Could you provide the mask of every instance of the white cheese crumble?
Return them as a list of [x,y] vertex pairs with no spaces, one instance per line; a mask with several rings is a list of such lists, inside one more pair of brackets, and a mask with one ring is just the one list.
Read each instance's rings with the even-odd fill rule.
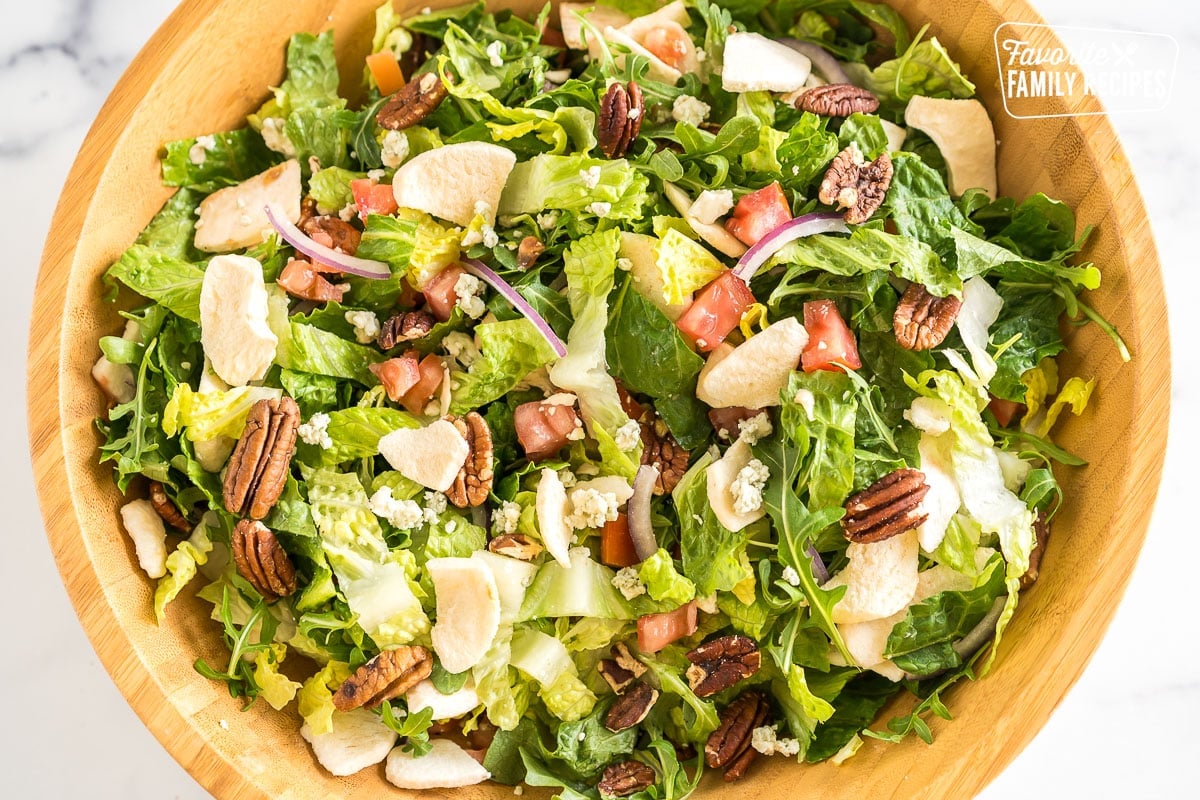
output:
[[646,587],[641,581],[637,567],[625,567],[618,571],[611,580],[612,584],[628,601],[646,593]]
[[503,501],[493,515],[493,527],[496,535],[510,535],[516,533],[522,508],[517,503],[509,501]]
[[739,436],[751,445],[755,445],[762,439],[772,434],[773,427],[767,412],[761,412],[754,417],[738,421]]
[[188,153],[189,161],[196,165],[202,165],[206,161],[207,153],[215,149],[216,145],[215,136],[210,134],[198,137]]
[[344,313],[344,320],[353,326],[355,338],[359,344],[368,344],[374,342],[380,333],[380,324],[378,318],[373,312],[366,310],[349,310]]
[[287,158],[292,158],[296,156],[296,150],[285,130],[285,120],[280,117],[271,117],[263,120],[261,134],[267,147],[272,150],[279,153]]
[[504,63],[503,58],[503,44],[498,41],[491,41],[484,50],[488,56],[490,64],[494,67],[502,67]]
[[618,257],[616,264],[617,268],[623,271],[628,272],[632,271],[633,267],[633,263],[632,259],[622,257]]
[[601,167],[597,165],[588,168],[579,172],[581,182],[589,189],[594,189],[599,183],[601,179]]
[[383,169],[371,169],[373,170],[368,170],[367,175],[368,178],[377,182],[381,181],[386,175],[386,171]]
[[576,484],[577,480],[576,475],[568,468],[559,469],[558,475],[561,483],[563,484],[564,488],[571,488]]
[[575,529],[600,528],[607,522],[617,520],[619,502],[615,493],[586,488],[573,490],[569,497],[571,509],[565,520],[569,526]]
[[537,214],[536,219],[538,226],[543,230],[549,231],[556,227],[559,217],[559,212],[555,210]]
[[443,347],[449,357],[455,360],[464,368],[469,368],[479,358],[480,353],[473,338],[469,334],[459,331],[455,331],[446,335],[442,342]]
[[[574,421],[574,428],[564,437],[569,441],[581,441],[586,438],[586,432],[584,429],[582,421],[577,417]],[[590,465],[582,465],[581,470],[585,467]]]
[[758,510],[762,507],[762,491],[770,475],[767,467],[759,459],[751,459],[746,466],[741,469],[730,486],[730,490],[734,501],[734,511],[740,514],[749,514]]
[[338,211],[338,217],[345,222],[350,222],[358,213],[358,208],[355,203],[351,202]]
[[391,487],[384,486],[377,490],[369,499],[369,508],[376,516],[386,520],[395,527],[402,530],[410,529],[418,526],[424,522],[425,516],[419,504],[412,500],[399,500],[393,497]]
[[478,278],[468,273],[464,273],[457,279],[454,289],[457,300],[456,304],[470,319],[478,319],[486,313],[486,306],[481,297],[486,285]]
[[796,739],[787,738],[779,739],[774,728],[769,726],[762,726],[752,730],[751,746],[758,752],[768,756],[776,754],[792,757],[799,753],[799,744]]
[[711,110],[710,106],[692,95],[685,94],[676,98],[672,106],[672,118],[679,122],[685,122],[698,127],[706,120]]
[[485,224],[481,229],[482,237],[482,242],[486,248],[495,248],[499,243],[499,237],[493,226]]
[[425,507],[423,511],[425,520],[432,523],[437,521],[438,516],[446,510],[447,506],[447,498],[443,493],[431,491],[426,491],[424,494]]
[[782,574],[782,578],[784,582],[794,587],[800,586],[801,581],[798,572],[790,565],[784,567]]
[[585,210],[602,218],[607,216],[611,211],[612,204],[604,201],[594,201],[586,206]]
[[329,415],[324,413],[314,413],[307,422],[298,426],[296,430],[298,438],[306,444],[320,446],[323,450],[332,447],[332,440],[327,430],[331,419]]
[[641,109],[636,107],[628,109],[626,117],[630,120],[634,120],[638,119],[641,115]]
[[714,224],[716,220],[730,212],[734,206],[734,200],[732,190],[725,189],[721,190],[704,190],[693,203],[689,210],[690,215],[707,224]]
[[630,420],[618,428],[614,435],[614,440],[618,449],[623,452],[634,450],[640,441],[640,427],[635,420]]

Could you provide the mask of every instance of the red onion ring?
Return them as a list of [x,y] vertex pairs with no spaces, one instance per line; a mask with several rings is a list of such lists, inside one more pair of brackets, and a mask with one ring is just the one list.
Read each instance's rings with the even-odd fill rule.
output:
[[778,39],[779,42],[808,57],[813,66],[823,79],[830,83],[839,84],[853,84],[834,56],[820,46],[813,43],[789,37]]
[[343,253],[318,243],[303,233],[274,205],[268,204],[264,209],[269,221],[282,238],[298,252],[322,264],[333,268],[340,272],[368,279],[385,279],[391,277],[391,267],[384,262],[360,258]]
[[829,212],[814,212],[796,218],[782,224],[764,236],[741,257],[733,270],[734,275],[748,284],[762,265],[772,256],[786,245],[798,239],[817,234],[836,232],[849,232],[841,214]]
[[628,502],[628,527],[639,561],[643,561],[657,553],[659,547],[652,528],[651,501],[654,487],[659,477],[658,467],[651,465],[642,465],[638,469],[633,482],[633,493]]
[[482,280],[494,289],[511,304],[536,327],[549,343],[559,358],[567,356],[567,348],[549,324],[515,288],[479,260],[463,257],[460,262],[467,271]]

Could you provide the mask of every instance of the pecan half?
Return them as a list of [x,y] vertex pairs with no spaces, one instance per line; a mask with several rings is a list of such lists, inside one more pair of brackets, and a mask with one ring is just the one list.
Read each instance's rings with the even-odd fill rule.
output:
[[1050,532],[1045,513],[1039,512],[1034,524],[1035,540],[1035,545],[1029,556],[1029,566],[1026,572],[1020,579],[1020,589],[1024,590],[1030,587],[1037,581],[1040,571],[1040,565],[1048,540]]
[[149,498],[154,509],[167,524],[180,531],[187,532],[191,530],[191,526],[187,519],[169,498],[162,483],[152,480],[149,485]]
[[645,107],[642,93],[636,82],[630,81],[626,87],[617,82],[611,84],[602,99],[598,127],[597,140],[602,153],[610,159],[621,158],[626,154],[639,133],[645,113]]
[[623,692],[607,713],[604,724],[607,729],[613,732],[618,732],[631,728],[644,720],[657,701],[660,693],[648,684],[638,680]]
[[921,284],[914,282],[907,287],[898,304],[893,319],[894,333],[899,344],[909,350],[928,350],[940,344],[952,328],[961,307],[961,300],[955,296],[939,297],[933,295]]
[[506,534],[493,538],[488,544],[488,551],[525,561],[531,561],[543,551],[543,547],[533,539],[523,534]]
[[753,640],[738,634],[731,634],[704,643],[687,653],[686,658],[692,663],[685,672],[690,686],[698,697],[708,697],[731,687],[742,680],[751,677],[759,670],[761,663],[761,654]]
[[421,310],[398,313],[390,317],[381,324],[380,332],[377,338],[377,345],[384,350],[389,350],[399,344],[417,340],[427,336],[437,322],[436,318],[428,311]]
[[710,768],[725,768],[725,781],[732,781],[740,778],[757,755],[751,744],[753,730],[767,723],[769,716],[769,705],[764,695],[756,691],[749,691],[741,695],[720,712],[720,725],[709,737],[705,745],[705,761]]
[[545,251],[545,246],[536,236],[525,236],[519,244],[517,255],[517,267],[523,270],[526,270],[533,266],[539,256]]
[[829,117],[845,117],[855,113],[873,113],[879,109],[879,99],[869,91],[850,84],[827,84],[809,89],[798,97],[795,102],[795,107],[799,110]]
[[389,130],[402,130],[418,123],[435,111],[448,95],[447,89],[436,72],[426,72],[408,82],[392,96],[376,115],[376,120],[380,127]]
[[284,396],[280,399],[266,399],[258,401],[250,410],[243,432],[229,460],[223,487],[223,499],[228,512],[258,520],[265,517],[277,501],[284,488],[295,447],[300,414],[297,404],[291,397]]
[[656,780],[656,774],[652,768],[638,761],[629,760],[606,767],[599,782],[598,787],[599,792],[602,797],[626,797],[644,789],[654,784]]
[[338,711],[349,711],[361,707],[372,708],[385,701],[401,695],[431,674],[434,658],[426,648],[418,646],[402,646],[394,649],[383,651],[361,666],[342,683],[333,695],[333,704]]
[[844,216],[845,221],[852,224],[865,223],[883,203],[893,175],[892,161],[886,152],[881,153],[874,161],[866,162],[856,144],[852,143],[835,157],[821,183],[818,195],[820,201],[846,210]]
[[469,453],[453,484],[446,493],[448,500],[459,508],[481,506],[486,500],[493,486],[493,446],[490,429],[485,419],[477,412],[471,411],[464,418],[448,417],[469,445]]
[[361,238],[361,234],[352,224],[334,216],[325,215],[311,217],[303,222],[300,229],[313,240],[320,244],[348,255],[354,255],[357,251]]
[[238,573],[257,590],[267,603],[272,603],[282,597],[291,596],[297,589],[296,573],[294,566],[273,532],[257,520],[241,519],[236,525],[231,535],[231,551]]
[[841,520],[845,537],[852,542],[861,543],[879,542],[913,529],[924,523],[928,515],[921,510],[921,502],[929,489],[922,472],[909,468],[902,468],[886,475],[848,499],[845,505],[847,515]]
[[627,646],[623,643],[617,643],[611,648],[612,658],[602,660],[598,663],[597,668],[601,675],[617,695],[621,695],[638,678],[646,672],[646,667],[629,653]]
[[658,468],[659,476],[654,489],[655,496],[669,493],[673,490],[687,470],[690,452],[680,446],[661,419],[639,420],[643,447],[641,464],[652,464]]

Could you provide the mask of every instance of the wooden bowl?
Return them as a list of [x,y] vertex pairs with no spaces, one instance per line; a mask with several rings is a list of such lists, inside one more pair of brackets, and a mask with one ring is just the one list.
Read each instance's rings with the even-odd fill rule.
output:
[[[101,276],[170,194],[161,184],[157,152],[164,141],[240,126],[281,79],[285,44],[290,33],[335,28],[346,90],[354,93],[371,36],[376,0],[195,0],[181,5],[137,57],[101,111],[68,178],[45,249],[35,297],[28,379],[31,448],[46,527],[65,585],[101,661],[148,728],[197,780],[218,798],[370,797],[381,791],[396,795],[379,766],[349,778],[332,778],[320,768],[299,736],[296,712],[275,713],[263,702],[244,714],[222,685],[202,679],[191,667],[196,658],[219,659],[223,650],[207,604],[187,595],[172,606],[166,625],[154,624],[150,583],[140,571],[117,517],[119,497],[107,466],[98,465],[95,419],[105,405],[89,374],[100,336],[120,330],[116,308],[102,300]],[[1098,378],[1097,392],[1085,415],[1062,424],[1061,444],[1089,459],[1090,467],[1059,470],[1069,502],[1057,520],[1039,581],[1024,597],[992,675],[948,693],[955,721],[929,720],[937,738],[931,747],[912,738],[895,747],[870,740],[846,766],[799,767],[779,758],[760,764],[738,790],[763,796],[878,797],[967,797],[979,791],[1031,740],[1084,668],[1110,621],[1143,541],[1160,476],[1167,428],[1169,360],[1162,282],[1143,204],[1112,128],[1103,116],[1016,120],[1003,114],[991,35],[1001,21],[1041,21],[1024,2],[901,1],[896,4],[914,28],[927,22],[976,82],[993,115],[998,135],[1001,191],[1019,198],[1041,190],[1076,207],[1080,221],[1098,226],[1086,255],[1104,269],[1104,287],[1090,296],[1099,311],[1118,326],[1136,357],[1126,365],[1095,325],[1071,333],[1073,360],[1065,369]],[[460,798],[511,797],[511,788],[481,786],[453,793]],[[411,0],[409,11],[438,1]],[[513,3],[528,12],[540,3]]]

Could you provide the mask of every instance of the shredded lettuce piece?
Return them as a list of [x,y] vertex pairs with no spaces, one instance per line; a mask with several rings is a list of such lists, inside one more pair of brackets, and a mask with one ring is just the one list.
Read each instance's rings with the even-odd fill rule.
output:
[[206,441],[219,436],[239,437],[251,407],[262,399],[281,399],[283,390],[256,386],[244,386],[225,391],[197,392],[184,382],[176,386],[171,398],[163,410],[162,427],[167,436],[174,436],[181,428],[185,428],[184,435],[192,442]]
[[332,716],[336,709],[332,699],[333,693],[350,675],[352,671],[347,663],[331,661],[319,671],[304,682],[298,693],[298,710],[304,720],[316,736],[331,733],[333,729]]
[[725,271],[725,266],[702,245],[690,239],[675,229],[669,229],[654,248],[657,264],[663,280],[663,299],[674,305],[682,304],[696,291],[702,288]]
[[276,710],[281,710],[294,699],[303,684],[293,681],[279,671],[279,667],[286,657],[287,649],[285,644],[275,643],[258,651],[255,655],[254,678],[259,687],[259,696]]
[[369,509],[367,494],[356,476],[321,468],[307,471],[308,492],[313,517],[319,531],[327,558],[347,602],[364,631],[381,647],[405,644],[428,632],[430,624],[418,598],[409,584],[410,577],[401,558],[412,555],[405,551],[389,552],[379,521]]
[[195,576],[199,566],[206,564],[213,545],[209,532],[209,526],[218,524],[214,512],[208,512],[195,528],[189,538],[181,542],[177,547],[166,559],[167,574],[159,580],[154,597],[154,609],[157,621],[160,625],[165,618],[166,607]]
[[693,582],[676,571],[672,558],[666,550],[659,548],[654,554],[642,562],[639,567],[639,578],[645,586],[650,597],[656,601],[667,602],[677,607],[692,600],[696,594],[696,588]]

